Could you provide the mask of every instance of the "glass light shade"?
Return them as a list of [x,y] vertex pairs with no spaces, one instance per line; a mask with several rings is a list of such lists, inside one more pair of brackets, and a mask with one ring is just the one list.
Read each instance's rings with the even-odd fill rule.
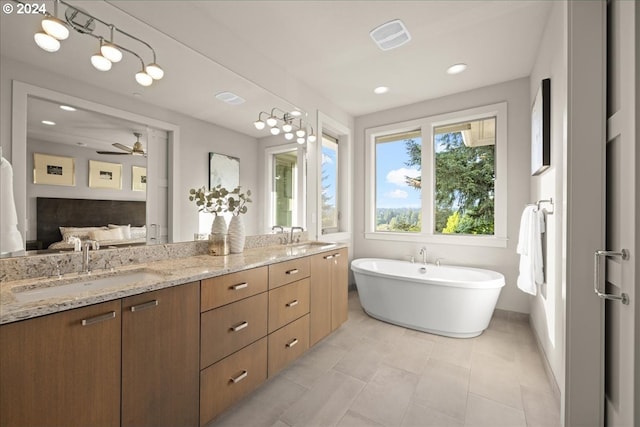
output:
[[150,75],[154,80],[158,80],[163,78],[164,74],[163,70],[159,65],[155,63],[148,64],[145,68],[146,73]]
[[296,136],[300,137],[304,137],[306,134],[305,130],[301,129],[300,129],[296,131]]
[[34,39],[37,45],[42,49],[48,52],[55,52],[59,50],[61,45],[59,41],[55,38],[46,33],[43,32],[39,32],[34,35]]
[[103,42],[100,49],[102,56],[103,56],[113,63],[116,63],[122,60],[123,55],[121,51],[117,47],[111,43],[107,42]]
[[317,139],[315,135],[312,134],[308,136],[307,141],[313,143],[314,141],[315,143]]
[[110,61],[106,58],[100,54],[94,54],[91,58],[91,62],[94,67],[98,70],[103,71],[108,71],[111,69],[112,65],[111,61]]
[[284,134],[285,139],[288,140],[292,140],[294,138],[294,134],[290,132],[288,132]]
[[271,127],[270,131],[272,135],[278,135],[280,133],[280,129],[277,127]]
[[302,145],[303,144],[305,143],[305,139],[304,137],[301,137],[297,138],[297,143]]
[[254,122],[254,125],[257,130],[261,130],[265,128],[265,122],[261,121],[262,120],[258,120]]
[[48,16],[42,20],[41,24],[44,31],[51,36],[59,40],[64,40],[68,38],[69,34],[69,30],[65,24],[61,20],[57,18],[52,16]]
[[282,126],[282,130],[285,132],[291,132],[293,128],[293,127],[290,123],[286,123]]
[[136,73],[135,78],[138,83],[139,84],[143,86],[150,86],[153,82],[153,78],[148,74],[144,71],[139,71],[141,72]]
[[271,127],[273,127],[277,124],[277,120],[274,116],[270,117],[266,120],[266,124]]

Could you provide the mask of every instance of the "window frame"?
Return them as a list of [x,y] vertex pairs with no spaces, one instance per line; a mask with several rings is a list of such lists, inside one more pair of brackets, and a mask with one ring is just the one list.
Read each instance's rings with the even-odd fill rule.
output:
[[[507,148],[508,144],[507,133],[507,102],[493,104],[371,128],[365,130],[365,239],[479,246],[496,247],[507,247]],[[495,180],[494,235],[437,234],[433,231],[435,219],[435,157],[433,131],[436,127],[491,117],[496,116]],[[422,137],[422,217],[421,232],[402,232],[376,231],[376,138],[409,131],[420,128]]]
[[[341,184],[340,186],[341,172],[340,145],[338,137],[332,135],[330,132],[325,131],[321,134],[320,143],[320,154],[322,159],[322,151],[325,142],[324,139],[326,138],[336,145],[336,192],[335,196],[336,220],[335,226],[329,227],[324,227],[322,221],[322,202],[320,204],[320,227],[322,235],[333,234],[339,232],[340,228],[341,206],[340,207],[341,195]],[[322,201],[322,160],[320,161],[320,197]]]

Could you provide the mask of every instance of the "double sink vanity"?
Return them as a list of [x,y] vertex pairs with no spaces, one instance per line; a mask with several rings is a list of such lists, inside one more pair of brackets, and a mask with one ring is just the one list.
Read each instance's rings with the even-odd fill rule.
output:
[[304,242],[297,245],[277,245],[247,249],[241,254],[216,257],[200,255],[164,259],[97,271],[89,275],[70,273],[54,277],[3,281],[0,294],[0,424],[10,426],[33,425],[98,426],[203,426],[285,367],[342,324],[347,319],[348,259],[346,246],[319,242]]

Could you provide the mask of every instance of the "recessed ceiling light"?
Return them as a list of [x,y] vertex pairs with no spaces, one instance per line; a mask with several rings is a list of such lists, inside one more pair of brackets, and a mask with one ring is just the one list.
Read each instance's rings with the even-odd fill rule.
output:
[[462,72],[466,70],[467,68],[467,64],[463,63],[459,63],[451,66],[447,69],[447,73],[450,74],[457,74]]
[[245,102],[245,99],[231,92],[221,92],[217,94],[216,93],[215,97],[220,100],[229,104],[233,105],[237,105],[241,104]]
[[76,108],[72,107],[73,106],[64,105],[60,105],[60,109],[71,112],[76,111]]
[[383,94],[388,92],[389,91],[389,87],[383,86],[379,86],[374,89],[374,93],[377,94]]
[[56,123],[52,121],[46,120],[42,120],[44,121],[40,122],[46,125],[50,125],[51,126],[56,125]]

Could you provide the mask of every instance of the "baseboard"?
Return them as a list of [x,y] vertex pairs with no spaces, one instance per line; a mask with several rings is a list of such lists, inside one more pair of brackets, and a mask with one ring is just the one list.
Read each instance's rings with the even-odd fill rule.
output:
[[551,368],[545,352],[541,342],[535,329],[529,320],[530,326],[534,336],[538,350],[542,357],[543,365],[546,374],[550,384],[554,398],[555,398],[560,406],[561,403],[561,394],[560,389],[557,382],[554,374]]

